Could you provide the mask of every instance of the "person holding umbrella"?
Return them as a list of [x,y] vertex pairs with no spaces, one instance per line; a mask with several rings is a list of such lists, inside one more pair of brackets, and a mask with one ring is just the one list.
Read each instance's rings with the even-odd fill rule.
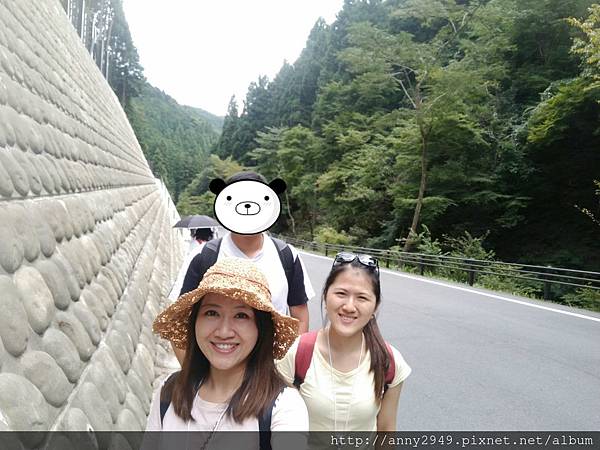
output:
[[[174,227],[182,228],[187,227],[191,229],[192,239],[188,252],[181,266],[176,279],[168,296],[169,300],[174,301],[178,299],[189,266],[194,257],[202,251],[205,243],[213,239],[212,223],[219,225],[214,219],[206,216],[189,216],[179,221]],[[195,226],[200,226],[195,229],[191,227]]]

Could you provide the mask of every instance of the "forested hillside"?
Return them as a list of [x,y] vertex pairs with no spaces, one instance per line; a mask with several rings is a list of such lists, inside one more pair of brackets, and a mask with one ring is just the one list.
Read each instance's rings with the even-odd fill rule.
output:
[[179,105],[175,100],[146,81],[136,48],[133,43],[122,5],[122,0],[61,0],[63,8],[81,39],[122,104],[155,176],[163,179],[175,201],[209,158],[210,151],[217,141],[221,130],[223,119],[201,109]]
[[180,105],[165,93],[145,83],[141,87],[139,95],[131,99],[125,110],[138,139],[155,175],[163,179],[176,202],[180,194],[209,159],[210,150],[218,140],[220,131],[218,118],[200,109]]
[[280,225],[284,231],[303,237],[386,248],[399,246],[407,250],[433,247],[440,251],[466,234],[483,239],[483,246],[499,259],[597,270],[600,266],[600,227],[582,208],[598,218],[599,198],[594,180],[600,179],[600,112],[598,6],[592,13],[590,0],[501,0],[479,1],[445,0],[346,0],[333,25],[318,20],[299,59],[292,64],[285,64],[273,80],[262,77],[250,86],[241,113],[232,100],[216,151],[221,158],[229,157],[270,177],[281,176],[289,185],[289,198]]

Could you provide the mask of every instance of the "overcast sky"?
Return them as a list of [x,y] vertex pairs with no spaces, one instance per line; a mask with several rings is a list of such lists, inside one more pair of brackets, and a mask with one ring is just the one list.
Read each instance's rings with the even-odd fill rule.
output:
[[166,92],[180,103],[201,108],[217,115],[225,115],[230,97],[235,94],[241,108],[249,83],[257,80],[259,75],[267,75],[271,81],[286,59],[291,64],[297,59],[316,20],[322,16],[330,25],[342,7],[343,0],[124,0],[123,5],[134,43],[138,50],[145,75],[150,83]]

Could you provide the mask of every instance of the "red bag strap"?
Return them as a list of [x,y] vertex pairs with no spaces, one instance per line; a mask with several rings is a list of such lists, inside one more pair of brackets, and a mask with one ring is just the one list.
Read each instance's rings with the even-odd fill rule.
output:
[[395,361],[393,352],[391,346],[386,342],[386,346],[389,356],[390,361],[389,366],[386,372],[385,379],[385,383],[384,392],[387,391],[387,390],[389,386],[392,382],[395,376]]
[[317,331],[308,332],[301,335],[297,351],[295,357],[295,367],[294,386],[299,389],[300,385],[303,383],[308,369],[310,365],[318,333],[318,329]]

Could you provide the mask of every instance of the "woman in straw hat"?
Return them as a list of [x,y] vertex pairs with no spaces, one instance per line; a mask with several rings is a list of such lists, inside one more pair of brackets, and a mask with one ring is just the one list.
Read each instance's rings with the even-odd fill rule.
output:
[[[297,336],[298,320],[278,313],[273,307],[267,281],[264,276],[250,261],[234,258],[224,258],[211,267],[206,273],[197,289],[183,295],[155,319],[153,330],[187,352],[180,371],[173,375],[154,395],[146,430],[189,430],[210,432],[208,439],[212,439],[215,431],[300,431],[308,429],[308,416],[304,402],[296,390],[287,387],[275,368],[274,359],[281,359]],[[261,440],[269,433],[261,433],[260,448],[268,447]]]

